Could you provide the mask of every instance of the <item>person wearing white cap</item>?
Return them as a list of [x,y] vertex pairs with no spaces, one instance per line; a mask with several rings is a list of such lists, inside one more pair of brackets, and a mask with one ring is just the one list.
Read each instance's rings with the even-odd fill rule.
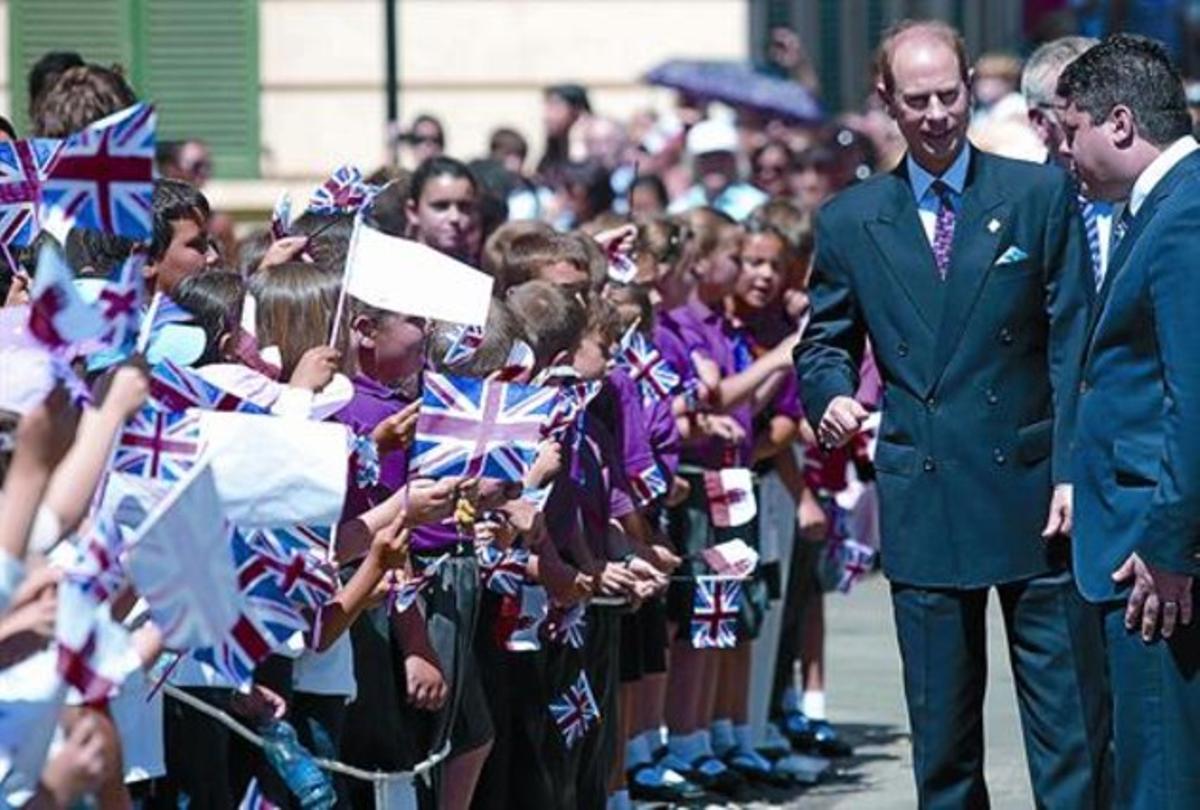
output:
[[687,133],[686,146],[693,162],[694,185],[672,203],[670,210],[673,214],[701,206],[710,206],[739,221],[768,199],[767,194],[739,179],[738,164],[738,135],[733,125],[725,121],[708,119],[697,124]]

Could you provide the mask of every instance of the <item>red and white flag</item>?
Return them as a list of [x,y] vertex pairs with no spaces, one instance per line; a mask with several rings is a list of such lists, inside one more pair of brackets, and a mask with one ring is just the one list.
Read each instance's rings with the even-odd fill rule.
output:
[[704,473],[704,484],[711,518],[714,526],[721,528],[732,528],[744,525],[753,520],[757,513],[753,484],[750,470],[743,468],[729,468],[718,471],[708,471]]
[[759,554],[741,539],[735,539],[701,551],[701,557],[716,575],[734,578],[747,578],[755,569],[759,560]]

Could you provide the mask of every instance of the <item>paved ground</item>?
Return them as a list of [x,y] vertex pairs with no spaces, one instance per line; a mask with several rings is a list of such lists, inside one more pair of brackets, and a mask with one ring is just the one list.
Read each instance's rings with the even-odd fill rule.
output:
[[[802,792],[778,792],[741,806],[756,808],[800,808],[804,810],[904,810],[917,807],[910,770],[911,752],[902,692],[899,658],[886,582],[878,577],[859,585],[850,596],[827,596],[827,650],[830,688],[828,698],[831,717],[856,745],[856,756],[842,763],[838,776],[828,783]],[[997,810],[1020,810],[1033,807],[1000,614],[993,598],[989,618],[989,680],[985,711],[987,763],[986,770],[993,807]]]

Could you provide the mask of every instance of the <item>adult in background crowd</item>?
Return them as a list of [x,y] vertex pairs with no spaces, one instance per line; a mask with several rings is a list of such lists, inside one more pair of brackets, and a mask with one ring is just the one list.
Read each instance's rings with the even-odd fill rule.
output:
[[[1072,36],[1058,39],[1041,46],[1031,55],[1024,68],[1021,80],[1021,89],[1027,105],[1030,124],[1047,150],[1046,162],[1054,162],[1070,170],[1069,162],[1062,157],[1061,146],[1065,136],[1062,125],[1062,100],[1057,94],[1057,83],[1066,65],[1097,43],[1094,39]],[[1085,229],[1095,288],[1099,289],[1103,281],[1113,246],[1114,207],[1112,203],[1092,198],[1079,191],[1077,198]]]
[[767,194],[740,179],[738,161],[739,142],[736,127],[722,120],[708,119],[697,124],[688,131],[686,142],[687,152],[691,158],[694,185],[672,203],[670,212],[679,213],[703,206],[709,206],[738,221],[745,219],[752,211],[768,199]]
[[878,92],[903,134],[909,153],[895,170],[851,187],[817,213],[811,323],[795,356],[806,411],[822,445],[840,447],[860,430],[867,411],[853,398],[868,338],[885,387],[882,428],[875,461],[881,508],[882,560],[891,588],[914,746],[913,761],[920,807],[982,808],[990,804],[983,771],[983,701],[986,684],[986,607],[994,587],[1004,614],[1033,790],[1039,807],[1107,807],[1104,761],[1108,744],[1099,623],[1095,611],[1078,598],[1066,557],[1070,515],[1068,452],[1078,344],[1086,318],[1087,257],[1068,176],[1060,169],[998,158],[966,142],[971,81],[964,42],[958,32],[941,22],[908,22],[891,29],[880,47]]
[[1194,808],[1200,796],[1200,775],[1195,766],[1200,744],[1200,631],[1192,621],[1200,559],[1200,433],[1200,368],[1195,339],[1196,307],[1200,294],[1196,263],[1200,224],[1200,149],[1193,136],[1181,79],[1162,45],[1133,35],[1115,35],[1083,54],[1064,70],[1057,89],[1065,101],[1063,156],[1075,165],[1089,197],[1126,204],[1116,236],[1118,243],[1086,333],[1075,436],[1074,475],[1077,518],[1074,535],[1076,575],[1083,596],[1101,605],[1113,699],[1116,806],[1123,808]]

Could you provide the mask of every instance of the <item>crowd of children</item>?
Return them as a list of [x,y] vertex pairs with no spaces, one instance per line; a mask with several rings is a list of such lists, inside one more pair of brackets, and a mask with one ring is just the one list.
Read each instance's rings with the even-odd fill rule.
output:
[[[495,213],[505,207],[464,163],[437,155],[352,199],[276,220],[241,239],[235,262],[217,249],[205,196],[182,179],[154,181],[152,235],[143,270],[148,301],[178,305],[177,323],[203,332],[202,348],[180,363],[167,330],[156,348],[205,382],[287,423],[298,438],[315,422],[333,422],[368,440],[379,459],[375,475],[351,475],[331,550],[313,566],[336,570],[333,588],[308,609],[303,649],[273,649],[240,684],[209,658],[186,649],[165,669],[162,633],[136,609],[136,588],[109,604],[114,619],[132,629],[142,668],[98,701],[81,700],[58,713],[52,746],[0,738],[0,786],[12,806],[66,807],[87,794],[104,807],[329,806],[298,793],[296,780],[224,721],[180,698],[188,694],[254,730],[289,725],[306,753],[367,771],[404,772],[433,757],[428,779],[414,780],[422,807],[620,808],[635,800],[679,802],[740,795],[749,786],[815,784],[849,749],[825,719],[820,667],[820,602],[829,541],[841,528],[832,499],[856,457],[818,453],[800,407],[791,356],[805,317],[805,282],[812,237],[808,215],[781,198],[760,204],[741,222],[710,206],[637,218],[600,210],[568,232]],[[62,574],[53,548],[79,544],[97,515],[111,446],[125,424],[155,395],[155,358],[98,355],[75,360],[96,404],[84,404],[59,384],[47,398],[7,411],[29,372],[12,353],[3,362],[3,499],[0,514],[0,667],[10,668],[54,640]],[[539,447],[521,482],[462,475],[425,478],[411,464],[426,377],[552,387],[565,418]],[[490,275],[494,288],[485,326],[477,330],[344,299],[345,266],[356,226],[418,242]],[[62,138],[135,101],[119,72],[77,64],[45,84],[32,104],[35,134]],[[105,277],[136,250],[130,239],[77,227],[61,248],[76,279]],[[37,251],[28,250],[10,268],[6,311],[28,311]],[[369,781],[333,774],[337,806],[371,807],[380,794]],[[722,568],[720,551],[748,547],[733,567]],[[420,586],[415,599],[396,599],[407,584]],[[16,705],[0,685],[0,714]]]

